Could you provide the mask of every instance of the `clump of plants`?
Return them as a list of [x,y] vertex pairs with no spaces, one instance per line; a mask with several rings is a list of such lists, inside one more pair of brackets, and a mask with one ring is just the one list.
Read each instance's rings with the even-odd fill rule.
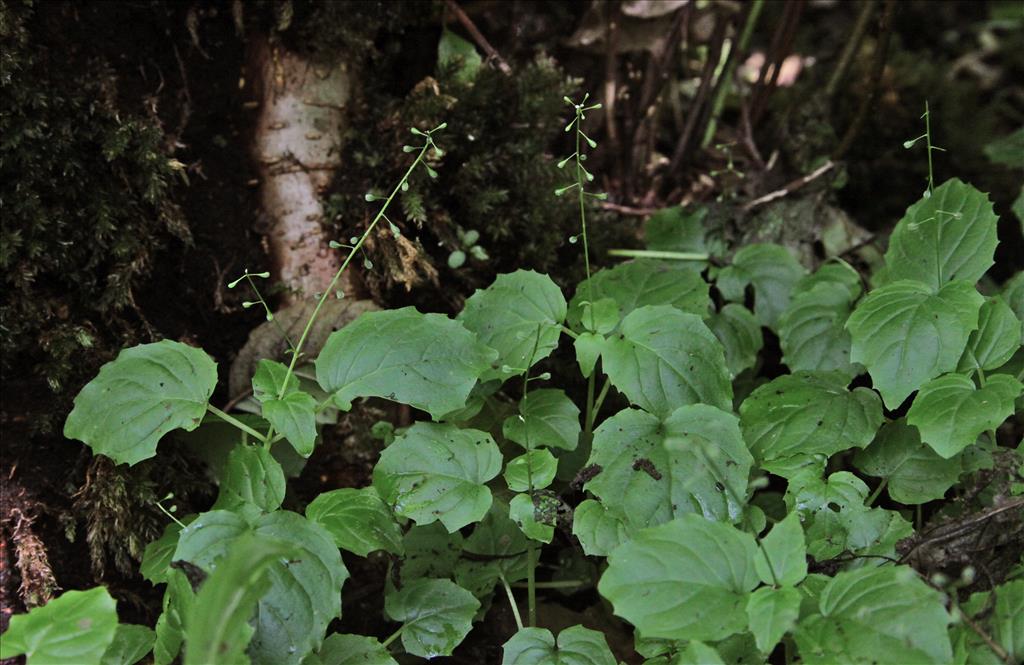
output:
[[[70,592],[11,622],[0,657],[28,653],[29,662],[51,662],[56,645],[77,663],[136,662],[152,651],[154,662],[215,663],[395,663],[398,652],[426,658],[452,654],[492,603],[508,603],[518,629],[502,646],[504,664],[573,662],[600,665],[618,663],[604,635],[578,624],[553,634],[538,609],[538,589],[590,585],[537,566],[553,549],[573,550],[599,564],[596,590],[635,631],[635,650],[647,663],[854,662],[892,663],[1017,662],[1024,654],[1019,625],[1024,607],[1024,581],[1019,561],[1001,570],[972,566],[973,559],[921,563],[924,550],[948,551],[967,534],[1020,556],[1019,516],[1024,507],[1020,449],[997,445],[996,431],[1021,399],[1024,278],[1020,273],[998,292],[983,296],[975,286],[993,263],[997,219],[985,194],[956,179],[929,188],[896,225],[883,267],[866,281],[838,258],[809,273],[780,245],[745,246],[723,265],[711,265],[700,217],[671,208],[653,217],[646,230],[650,255],[591,272],[586,209],[591,190],[583,118],[598,106],[571,104],[576,151],[557,164],[571,176],[554,194],[574,201],[580,223],[572,239],[584,257],[586,276],[569,300],[548,276],[524,269],[506,273],[472,296],[456,318],[405,308],[364,314],[331,336],[314,362],[321,400],[302,388],[296,373],[315,312],[286,364],[264,359],[251,380],[260,416],[229,414],[208,403],[216,383],[216,364],[204,351],[169,340],[126,349],[80,392],[64,433],[120,464],[152,458],[162,436],[171,431],[234,427],[215,506],[199,515],[173,515],[162,537],[147,547],[141,568],[146,579],[165,586],[163,612],[154,629],[118,623],[116,603],[105,588]],[[425,418],[405,428],[376,427],[385,444],[369,487],[325,491],[298,513],[281,508],[288,483],[274,452],[286,447],[307,458],[318,442],[317,414],[328,408],[346,410],[367,396],[414,406]],[[349,575],[339,550],[363,558],[383,551],[390,562],[383,609],[394,630],[382,636],[325,633],[340,611]],[[434,141],[443,126],[414,130],[413,160],[381,205],[339,269],[339,278],[412,177],[442,153]],[[578,405],[538,367],[562,345],[572,346],[587,395]],[[778,337],[788,372],[772,377],[760,375],[764,328]],[[925,525],[921,506],[956,496]],[[618,398],[629,405],[609,413]]]

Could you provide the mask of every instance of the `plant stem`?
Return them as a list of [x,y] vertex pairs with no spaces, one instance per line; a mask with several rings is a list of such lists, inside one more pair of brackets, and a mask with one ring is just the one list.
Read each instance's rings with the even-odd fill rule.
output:
[[207,404],[207,410],[213,414],[244,432],[256,438],[260,441],[265,443],[269,439],[256,430],[250,427],[234,417],[228,414],[211,404]]
[[876,488],[868,498],[865,504],[870,508],[878,498],[882,492],[886,488],[888,481],[887,477],[882,479],[882,480]]
[[709,259],[709,254],[705,253],[683,252],[660,250],[611,249],[607,252],[609,256],[616,256],[632,258],[647,258],[677,260],[700,261],[705,261]]
[[[380,220],[385,217],[385,213],[391,203],[416,168],[422,161],[428,149],[434,146],[430,132],[424,135],[424,144],[416,158],[407,170],[386,200],[384,204],[352,248],[319,299],[303,330],[298,342],[293,348],[289,365],[278,395],[278,399],[283,398],[290,378],[294,373],[295,368],[305,343],[325,301],[334,291],[343,273],[351,261]],[[269,442],[273,440],[274,428],[272,424],[266,436],[260,439]]]
[[500,576],[500,580],[503,586],[516,622],[517,628],[521,631],[524,627],[523,622],[512,591],[509,584],[504,576]]
[[929,194],[933,191],[934,185],[933,168],[932,149],[933,151],[930,129],[930,119],[929,104],[927,100],[925,100],[925,111],[924,115],[926,123],[926,133],[927,149],[928,169],[929,173],[928,180],[928,190]]
[[528,601],[528,623],[529,627],[535,627],[537,623],[536,616],[536,592],[537,584],[535,579],[536,555],[536,542],[531,537],[528,541],[528,577],[527,581]]
[[591,430],[594,421],[609,391],[610,385],[610,380],[606,378],[605,382],[595,401],[592,413],[591,414]]
[[[542,589],[550,589],[573,588],[587,586],[589,583],[583,580],[557,580],[559,581],[539,582],[535,583],[535,588]],[[528,586],[526,585],[519,583],[510,586],[517,588],[525,588]]]
[[369,235],[384,216],[387,209],[415,169],[422,161],[427,151],[433,144],[428,134],[424,144],[416,158],[386,200],[384,204],[355,244],[334,276],[328,287],[324,290],[297,343],[279,393],[278,399],[283,397],[289,378],[293,373],[299,357],[310,333],[313,325],[324,303],[333,292],[346,268],[361,247]]
[[763,7],[764,0],[753,0],[748,13],[742,34],[739,39],[729,50],[723,67],[717,78],[713,95],[710,114],[701,143],[701,149],[706,148],[711,142],[715,134],[717,122],[723,108],[731,83],[738,59],[746,49]]
[[396,631],[381,643],[381,646],[385,648],[385,649],[400,636],[405,628],[405,624]]

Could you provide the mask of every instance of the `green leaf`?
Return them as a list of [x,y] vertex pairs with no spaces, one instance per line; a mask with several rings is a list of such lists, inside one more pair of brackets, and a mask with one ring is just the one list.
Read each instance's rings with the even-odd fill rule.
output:
[[[171,522],[165,526],[161,537],[147,545],[144,551],[139,573],[154,585],[167,582],[169,569],[182,527],[177,522]],[[195,518],[191,516],[180,520],[186,524]]]
[[545,492],[535,492],[532,498],[528,493],[518,494],[509,503],[509,516],[523,532],[530,539],[550,544],[553,536],[555,519],[559,505],[558,499],[552,494]]
[[426,526],[414,526],[407,531],[403,539],[404,558],[400,559],[396,565],[400,566],[401,579],[409,580],[424,577],[444,578],[452,576],[463,548],[464,539],[460,532],[449,533],[439,521]]
[[251,504],[266,513],[272,512],[281,506],[285,495],[286,481],[280,464],[271,456],[270,452],[261,446],[239,445],[231,451],[221,479],[220,490],[215,509],[234,510],[238,505]]
[[933,663],[942,664],[951,662],[952,654],[946,627],[950,620],[943,604],[944,596],[921,581],[913,570],[905,566],[887,566],[838,573],[821,592],[817,613],[801,620],[795,631],[795,637],[803,662],[811,665],[841,662],[905,665],[909,663]]
[[773,244],[750,244],[738,251],[734,257],[731,265],[720,271],[716,284],[725,299],[732,302],[743,302],[747,284],[754,287],[754,312],[762,325],[774,329],[780,316],[788,307],[792,290],[806,271],[785,247]]
[[[725,662],[717,650],[699,641],[689,641],[677,654],[674,660],[671,661],[671,665],[725,665]],[[746,662],[746,659],[741,661],[729,661],[732,662]]]
[[499,275],[487,289],[477,291],[467,300],[457,319],[484,344],[498,351],[497,364],[503,368],[483,375],[482,379],[505,378],[523,374],[531,366],[549,355],[557,347],[566,313],[566,302],[558,286],[547,276],[531,271],[519,270],[514,273]]
[[285,543],[267,539],[257,540],[251,533],[234,540],[227,555],[217,563],[217,567],[204,582],[197,596],[192,612],[185,620],[185,665],[204,665],[220,662],[225,663],[248,662],[245,651],[255,632],[249,622],[256,609],[258,602],[271,586],[268,576],[271,565],[292,554],[294,550]]
[[212,511],[200,515],[182,531],[174,559],[187,561],[211,573],[239,538],[251,533],[257,538],[287,542],[299,551],[295,557],[274,562],[268,572],[269,589],[259,600],[256,613],[255,630],[249,652],[255,664],[288,665],[300,662],[304,656],[318,646],[329,622],[340,614],[340,590],[348,576],[339,552],[328,533],[321,527],[292,512],[280,511],[260,516],[250,525],[239,515],[226,511]]
[[896,409],[908,395],[930,379],[955,369],[971,333],[977,326],[978,311],[984,300],[971,283],[958,281],[947,284],[935,295],[921,282],[901,279],[873,291],[855,308],[846,325],[852,336],[851,361],[865,364],[888,409]]
[[585,553],[590,556],[606,556],[617,547],[629,539],[629,530],[624,516],[619,511],[610,509],[598,500],[586,499],[574,510],[572,533],[578,538]]
[[995,429],[1014,412],[1014,402],[1024,389],[1021,383],[1011,376],[1003,374],[992,374],[982,388],[977,388],[972,380],[964,375],[948,374],[925,384],[918,393],[907,414],[907,422],[919,430],[923,441],[944,458],[948,459],[974,443],[982,432]]
[[1011,662],[1020,661],[1024,656],[1024,580],[1015,580],[997,587],[994,591],[996,598],[994,614],[992,619],[993,631],[993,636],[1003,647],[1009,656]]
[[703,517],[691,514],[662,525],[643,530],[632,540],[615,549],[608,558],[608,567],[599,583],[599,592],[612,603],[616,614],[631,622],[642,635],[649,638],[719,640],[746,629],[748,621],[744,610],[748,594],[758,583],[753,563],[756,547],[753,537],[725,524],[709,521]]
[[726,363],[733,378],[743,371],[755,366],[757,356],[763,345],[763,337],[760,323],[747,308],[739,304],[729,303],[709,319],[707,324],[724,348]]
[[602,335],[609,333],[615,329],[621,319],[618,303],[614,299],[605,297],[598,300],[594,303],[582,302],[581,323],[587,331],[593,332]]
[[386,598],[385,611],[392,620],[403,623],[401,639],[407,653],[429,659],[442,655],[451,655],[453,649],[460,644],[471,628],[471,623],[480,603],[470,592],[449,580],[431,579],[418,579],[405,584],[402,589]]
[[846,285],[830,282],[819,284],[810,290],[795,296],[779,320],[779,334],[784,363],[793,371],[808,370],[841,371],[847,379],[851,379],[862,371],[850,363],[851,338],[849,333],[844,327],[851,311],[850,292]]
[[576,448],[581,430],[579,409],[563,391],[558,389],[540,389],[529,392],[519,404],[520,414],[511,416],[505,420],[502,429],[505,437],[523,446],[533,448],[540,446],[571,450]]
[[954,280],[975,284],[992,264],[997,241],[996,230],[997,219],[987,195],[957,179],[951,179],[908,208],[904,216],[893,230],[885,257],[889,281],[915,280],[928,286],[931,292],[935,293]]
[[524,492],[533,489],[544,489],[553,482],[557,469],[557,460],[547,449],[536,449],[510,460],[506,465],[504,476],[510,490],[517,492]]
[[336,546],[364,557],[373,551],[382,550],[399,555],[403,554],[402,530],[389,509],[372,486],[360,489],[344,488],[319,494],[306,508],[306,518],[322,526],[333,538]]
[[820,267],[817,271],[801,278],[794,287],[791,296],[795,298],[808,293],[823,284],[842,286],[849,295],[847,301],[854,301],[861,295],[863,288],[860,274],[849,264],[840,259],[834,259]]
[[[865,483],[848,471],[832,473],[825,481],[816,469],[809,468],[790,479],[786,500],[788,507],[799,511],[806,536],[807,552],[819,562],[834,558],[847,551],[854,554],[895,557],[895,542],[912,534],[913,527],[896,512],[865,506],[868,490]],[[884,559],[858,559],[857,565],[880,565]]]
[[320,661],[323,665],[398,665],[388,652],[375,637],[350,634],[331,634],[325,641],[318,654]]
[[1024,325],[1002,298],[998,296],[986,299],[979,312],[978,329],[972,332],[956,371],[969,372],[979,368],[986,371],[995,369],[1006,363],[1021,346],[1024,335]]
[[693,405],[679,408],[664,422],[649,414],[635,409],[626,409],[606,420],[594,433],[592,453],[588,464],[600,466],[601,472],[585,484],[585,488],[599,498],[606,507],[623,516],[630,531],[667,522],[683,514],[696,513],[710,520],[739,522],[747,490],[747,480],[753,461],[743,442],[735,416],[706,405]]
[[522,628],[503,645],[502,665],[616,665],[616,659],[610,650],[603,634],[579,625],[564,629],[560,634],[557,641],[549,630],[541,628]]
[[873,442],[865,449],[857,453],[853,460],[856,467],[868,475],[887,479],[887,491],[893,500],[903,504],[914,505],[943,498],[947,490],[958,481],[961,471],[961,461],[957,459],[944,459],[922,442],[917,429],[907,425],[904,418],[884,424]]
[[574,347],[578,364],[583,378],[589,378],[603,349],[605,342],[605,337],[596,333],[584,332],[578,335],[574,342]]
[[863,388],[846,390],[846,377],[838,372],[799,372],[779,377],[755,390],[739,407],[744,437],[755,457],[761,460],[781,459],[800,454],[832,454],[854,447],[863,448],[869,444],[883,419],[881,402],[873,391]]
[[124,463],[131,465],[154,456],[158,442],[163,435],[175,429],[193,430],[200,424],[217,381],[216,365],[205,352],[178,342],[165,340],[123,350],[114,361],[106,363],[95,378],[82,389],[75,399],[75,405],[64,426],[64,437],[83,441],[97,454],[105,455],[119,464]]
[[167,575],[167,584],[162,603],[162,613],[157,621],[155,629],[156,636],[153,651],[155,665],[168,665],[177,659],[183,640],[185,617],[189,616],[195,603],[195,595],[187,578],[181,571],[171,569]]
[[[256,371],[252,379],[253,395],[258,401],[263,402],[278,399],[279,395],[286,395],[299,389],[300,385],[298,377],[293,374],[289,375],[287,366],[279,362],[267,359],[262,359],[258,362]],[[285,387],[285,380],[287,376],[287,387]]]
[[459,324],[440,314],[421,314],[412,306],[400,309],[365,313],[342,329],[332,333],[316,361],[317,380],[326,392],[334,393],[335,402],[342,408],[349,408],[352,398],[376,396],[404,403],[426,411],[436,418],[462,407],[479,376],[489,369],[497,352],[480,344],[474,335]]
[[307,393],[297,390],[287,394],[281,399],[265,400],[262,404],[262,414],[276,430],[282,433],[298,454],[306,458],[312,453],[317,435],[316,423],[317,400]]
[[133,665],[141,660],[152,651],[155,639],[155,634],[153,630],[145,626],[130,624],[118,624],[113,641],[107,648],[101,660],[101,665]]
[[[708,212],[707,208],[700,207],[688,212],[680,206],[672,206],[657,211],[648,218],[644,227],[644,238],[648,249],[662,251],[693,252],[708,252],[708,247],[705,238],[706,233],[704,222]],[[707,263],[694,261],[693,265],[698,271]]]
[[731,410],[732,388],[722,346],[698,316],[680,311],[668,306],[645,306],[630,313],[622,322],[621,335],[608,339],[602,354],[604,369],[611,383],[633,403],[659,416],[666,416],[680,406],[703,402],[727,411]]
[[[774,525],[768,535],[762,539],[754,561],[756,571],[762,582],[771,585],[794,586],[802,581],[807,576],[806,547],[805,537],[797,512],[791,512],[786,518]],[[771,649],[765,649],[759,642],[758,646],[768,653]]]
[[1024,322],[1024,271],[1019,271],[1009,280],[1005,283],[1002,293],[1003,298],[1013,311],[1020,321]]
[[570,304],[567,317],[570,325],[576,329],[582,324],[583,301],[611,298],[619,305],[621,316],[626,317],[636,309],[650,305],[666,305],[704,318],[708,316],[710,307],[709,287],[698,272],[678,268],[665,262],[646,259],[626,261],[614,267],[600,270],[589,279],[580,283]]
[[464,542],[463,551],[473,556],[460,558],[455,567],[455,579],[458,584],[474,593],[479,598],[489,597],[498,581],[503,578],[510,583],[526,578],[528,573],[527,538],[519,527],[509,518],[509,506],[498,499],[492,506],[484,520],[475,526],[473,532]]
[[452,64],[457,67],[454,77],[459,83],[471,83],[476,76],[482,62],[481,56],[477,53],[473,45],[455,33],[445,28],[438,46],[437,64],[440,70]]
[[758,589],[749,596],[746,608],[750,631],[754,635],[757,646],[763,653],[770,653],[786,633],[794,627],[799,614],[801,598],[800,592],[793,588],[777,588],[763,587]]
[[383,451],[373,474],[373,483],[383,500],[392,507],[397,515],[413,519],[419,526],[440,520],[451,533],[483,518],[491,504],[492,494],[485,484],[501,472],[502,458],[499,449],[489,434],[474,429],[460,429],[452,425],[419,422],[415,424]]
[[1017,169],[1024,168],[1024,126],[1009,135],[1001,137],[986,144],[983,149],[985,156],[992,162]]
[[25,654],[30,665],[99,665],[107,648],[114,640],[118,622],[115,602],[105,587],[100,586],[86,591],[68,591],[44,605],[34,608],[27,613],[12,616],[7,630],[0,641],[0,658],[5,659]]

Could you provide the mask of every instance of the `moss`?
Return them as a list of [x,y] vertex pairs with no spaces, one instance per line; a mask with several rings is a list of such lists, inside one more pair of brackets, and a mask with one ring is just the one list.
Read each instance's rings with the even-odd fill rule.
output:
[[[396,95],[393,90],[369,82],[345,140],[345,165],[329,198],[339,238],[346,238],[363,228],[372,209],[362,198],[367,190],[383,191],[399,179],[410,161],[400,148],[406,143],[417,143],[409,127],[429,128],[446,121],[448,126],[437,138],[445,154],[432,162],[439,176],[435,181],[424,171],[415,172],[392,217],[416,248],[419,258],[437,272],[450,306],[457,306],[458,295],[489,282],[496,273],[528,268],[565,274],[561,250],[580,223],[571,201],[554,197],[553,193],[568,177],[556,167],[550,144],[561,136],[566,107],[561,97],[572,92],[574,83],[547,57],[539,57],[531,62],[518,64],[511,78],[492,67],[482,67],[472,82],[459,81],[454,66],[422,79],[406,94]],[[372,271],[367,278],[374,296],[393,302],[396,288],[409,288],[408,270],[398,266],[393,270]],[[490,258],[471,258],[464,267],[452,270],[446,263],[452,251],[465,250],[459,237],[470,230],[480,233],[478,242]],[[383,231],[370,249],[374,264],[389,268],[388,256],[400,253]]]
[[57,393],[75,387],[95,369],[96,360],[83,362],[84,351],[96,346],[115,348],[136,339],[140,320],[126,321],[121,314],[133,307],[132,289],[147,272],[154,251],[165,238],[189,239],[188,229],[169,194],[176,173],[164,150],[164,134],[154,122],[119,109],[115,103],[117,79],[105,60],[75,58],[75,45],[65,41],[58,26],[69,19],[58,5],[36,7],[26,2],[0,2],[0,94],[5,99],[0,115],[0,268],[3,272],[4,303],[0,308],[0,338],[5,373],[13,369],[19,375],[34,369]]

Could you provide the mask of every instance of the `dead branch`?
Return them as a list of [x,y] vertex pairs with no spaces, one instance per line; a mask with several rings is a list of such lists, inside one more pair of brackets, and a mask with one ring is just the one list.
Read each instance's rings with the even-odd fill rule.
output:
[[834,168],[835,163],[830,160],[808,174],[790,182],[782,188],[760,197],[749,202],[742,207],[743,212],[748,212],[757,207],[775,200],[785,197],[823,175]]
[[446,6],[455,16],[467,31],[476,44],[496,63],[499,69],[503,74],[508,75],[512,74],[512,69],[508,63],[504,60],[479,30],[471,19],[454,0],[446,0]]

